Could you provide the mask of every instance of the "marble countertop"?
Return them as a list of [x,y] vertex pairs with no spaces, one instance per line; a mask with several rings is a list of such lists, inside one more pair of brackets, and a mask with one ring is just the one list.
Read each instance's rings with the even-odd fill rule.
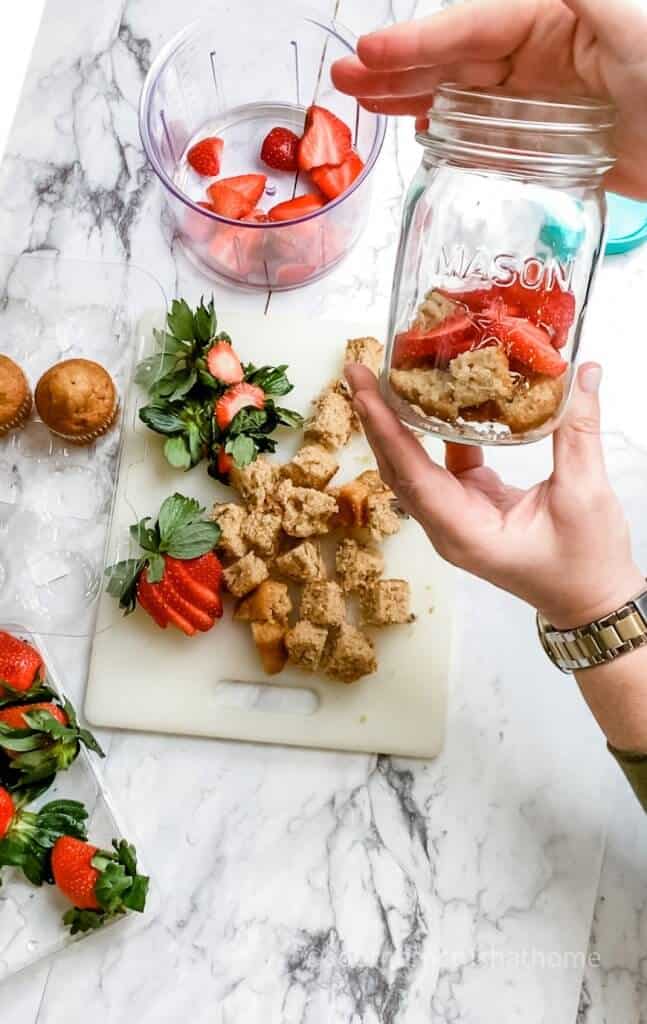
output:
[[[175,1024],[186,1016],[198,1024],[599,1024],[638,1024],[647,1017],[643,951],[647,924],[645,881],[647,829],[572,681],[553,672],[536,644],[530,610],[478,581],[465,579],[462,588],[463,653],[452,688],[446,749],[433,763],[127,733],[105,734],[105,778],[154,875],[158,899],[154,910],[134,933],[105,932],[2,983],[2,1024],[53,1024],[90,1018],[100,1024]],[[49,0],[0,175],[0,233],[6,250],[55,250],[66,256],[128,260],[153,272],[168,293],[194,300],[212,288],[164,238],[160,222],[160,193],[141,151],[136,114],[139,89],[152,55],[186,20],[212,8],[214,0],[88,0],[81,5]],[[635,298],[647,284],[647,252],[638,253],[605,264],[587,327],[586,354],[604,362],[604,424],[611,474],[628,508],[640,556],[647,562],[647,533],[642,519],[647,463],[643,392],[647,358],[635,329]],[[402,192],[418,161],[410,123],[391,124],[375,178],[373,213],[366,233],[348,260],[319,285],[270,297],[269,314],[301,311],[321,318],[386,316]],[[439,4],[412,0],[338,0],[339,19],[355,31],[433,11]],[[548,443],[498,454],[492,460],[519,484],[535,479],[551,465]],[[56,645],[72,697],[82,700],[89,645],[70,641]],[[267,297],[213,287],[219,309],[265,310]],[[318,0],[322,10],[333,11],[333,0]]]

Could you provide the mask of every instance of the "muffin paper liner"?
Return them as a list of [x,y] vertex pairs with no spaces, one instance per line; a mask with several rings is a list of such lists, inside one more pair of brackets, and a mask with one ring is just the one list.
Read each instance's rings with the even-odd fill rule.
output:
[[51,433],[59,437],[72,444],[83,445],[89,444],[109,431],[115,422],[119,412],[120,407],[120,403],[117,397],[111,414],[104,424],[95,430],[82,435],[70,435],[57,431],[48,424],[46,425]]
[[31,411],[33,404],[33,399],[31,391],[28,392],[21,405],[13,418],[7,423],[0,426],[0,437],[12,430],[21,427],[26,421]]

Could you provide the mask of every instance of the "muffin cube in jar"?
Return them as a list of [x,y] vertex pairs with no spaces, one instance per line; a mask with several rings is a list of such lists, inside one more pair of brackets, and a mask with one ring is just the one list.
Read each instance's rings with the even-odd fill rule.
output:
[[406,199],[391,305],[388,351],[381,385],[387,399],[404,421],[450,440],[488,444],[517,444],[539,439],[554,430],[566,404],[586,304],[602,245],[605,207],[602,178],[613,162],[610,145],[614,113],[605,103],[581,98],[561,101],[518,95],[502,88],[475,90],[445,84],[436,92],[428,129],[417,133],[424,157]]

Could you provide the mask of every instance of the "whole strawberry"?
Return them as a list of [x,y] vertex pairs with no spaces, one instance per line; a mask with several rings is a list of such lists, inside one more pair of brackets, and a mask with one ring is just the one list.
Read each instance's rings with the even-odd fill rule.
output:
[[220,529],[216,523],[203,519],[204,508],[196,501],[176,493],[162,503],[157,521],[151,526],[151,518],[147,517],[131,527],[131,535],[143,550],[141,557],[118,563],[108,569],[108,593],[117,598],[125,614],[131,613],[139,602],[159,627],[165,629],[170,623],[189,636],[210,630],[223,613],[221,593],[222,567],[213,550],[220,537]]
[[268,133],[263,142],[261,150],[261,159],[265,164],[274,169],[289,171],[296,171],[298,167],[299,136],[285,127],[275,127]]
[[75,841],[86,839],[87,811],[81,802],[69,800],[58,800],[47,803],[37,813],[24,810],[25,805],[39,794],[39,788],[28,789],[17,796],[0,786],[0,867],[9,866],[19,869],[32,884],[39,886],[44,882],[53,882],[50,861],[50,852],[60,837],[76,837]]
[[55,843],[51,857],[51,868],[55,884],[73,905],[73,909],[65,913],[63,921],[73,934],[99,928],[107,921],[128,911],[142,912],[145,908],[149,882],[148,877],[138,874],[136,852],[133,846],[124,841],[113,840],[113,850],[107,851],[71,836],[63,836]]
[[0,704],[6,700],[14,700],[18,697],[28,697],[33,692],[37,691],[45,674],[43,659],[36,649],[27,642],[4,631],[0,631]]
[[90,731],[80,727],[72,704],[68,700],[61,704],[55,694],[46,687],[42,687],[39,694],[49,699],[23,704],[6,706],[0,710],[0,782],[13,792],[37,785],[45,790],[53,781],[59,771],[66,771],[76,759],[82,745],[103,757],[103,751]]

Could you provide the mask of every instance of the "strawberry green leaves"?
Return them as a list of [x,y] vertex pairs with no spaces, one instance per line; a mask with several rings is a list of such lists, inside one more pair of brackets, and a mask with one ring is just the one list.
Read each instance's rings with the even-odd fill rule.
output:
[[[150,402],[139,410],[139,417],[149,429],[165,437],[164,454],[168,463],[177,470],[187,471],[206,459],[209,473],[217,477],[218,454],[224,450],[240,468],[247,465],[261,453],[275,451],[276,443],[270,436],[280,427],[295,429],[302,425],[302,418],[298,413],[274,405],[274,400],[287,394],[294,389],[286,374],[287,365],[257,367],[250,362],[241,369],[236,352],[228,353],[227,347],[232,345],[232,338],[224,331],[217,332],[217,317],[212,299],[206,306],[203,300],[194,312],[184,300],[174,300],[167,318],[167,330],[153,332],[158,351],[138,365],[136,381],[149,394]],[[215,403],[227,393],[232,383],[238,382],[244,370],[243,382],[261,389],[265,397],[265,407],[250,419],[237,417],[224,429],[220,429],[214,418]],[[230,369],[237,364],[236,376]],[[222,380],[217,374],[220,365]]]
[[148,524],[152,521],[148,516],[130,528],[131,536],[145,551],[161,555],[166,554],[179,559],[191,559],[201,556],[214,548],[220,536],[220,528],[215,522],[203,519],[204,508],[194,499],[176,493],[164,501],[160,509],[158,519],[151,528]]
[[250,383],[262,388],[267,396],[281,397],[293,391],[293,386],[289,381],[286,374],[287,364],[280,365],[276,367],[264,366],[257,368],[252,363],[245,365],[245,380]]
[[196,334],[196,328],[194,316],[188,304],[183,300],[175,300],[172,304],[170,313],[167,318],[168,327],[172,334],[178,339],[192,342]]
[[205,510],[195,499],[176,493],[164,500],[160,509],[157,521],[153,522],[151,517],[146,517],[130,527],[131,538],[145,553],[142,557],[124,560],[106,569],[107,582],[106,591],[118,600],[126,615],[135,610],[137,596],[137,582],[145,567],[150,584],[163,580],[165,568],[165,555],[181,560],[190,560],[206,554],[214,549],[220,537],[220,528],[217,523],[203,518]]
[[165,500],[160,509],[157,526],[161,541],[166,544],[172,541],[177,532],[189,527],[200,519],[203,509],[197,500],[190,498],[186,498],[176,493]]
[[167,437],[164,450],[168,462],[176,468],[186,470],[197,464],[202,460],[213,441],[214,432],[213,411],[210,402],[200,402],[193,399],[186,401],[168,401],[159,399],[139,411],[140,418],[150,429]]
[[37,680],[28,690],[19,690],[12,687],[4,680],[0,680],[1,691],[0,692],[0,711],[5,707],[12,704],[48,700],[52,699],[52,692],[48,686],[41,680]]
[[126,614],[133,612],[136,606],[136,588],[138,579],[147,562],[146,558],[133,558],[116,563],[106,569],[107,584],[106,589],[109,595],[119,600],[119,604]]
[[212,299],[207,307],[202,301],[194,314],[184,300],[174,301],[167,318],[168,331],[153,331],[158,351],[139,364],[135,377],[136,382],[146,390],[153,399],[168,402],[177,401],[187,396],[198,384],[198,375],[205,370],[204,348],[215,335],[217,320]]

